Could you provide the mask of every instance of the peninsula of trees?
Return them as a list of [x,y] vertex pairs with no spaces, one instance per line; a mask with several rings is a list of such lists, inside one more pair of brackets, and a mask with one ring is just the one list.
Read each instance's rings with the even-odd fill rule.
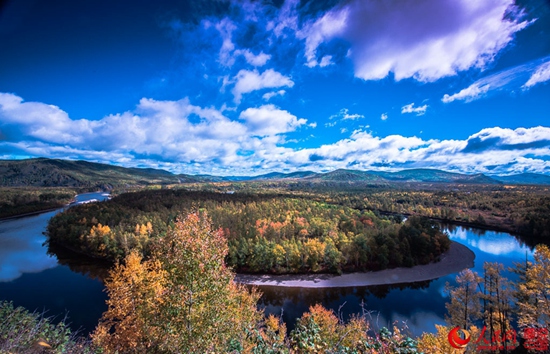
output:
[[187,213],[196,208],[207,210],[216,229],[220,229],[228,243],[227,264],[240,272],[283,273],[338,272],[362,270],[377,270],[402,266],[409,267],[434,261],[449,248],[450,242],[446,234],[442,233],[437,224],[425,218],[412,217],[402,224],[401,218],[392,216],[385,217],[368,210],[360,210],[307,198],[272,194],[231,194],[200,191],[170,190],[166,189],[123,194],[106,202],[76,206],[55,216],[50,221],[47,232],[50,242],[64,245],[74,250],[96,257],[116,260],[124,257],[134,249],[146,256],[150,255],[152,242],[156,239],[162,239],[176,222],[178,215]]

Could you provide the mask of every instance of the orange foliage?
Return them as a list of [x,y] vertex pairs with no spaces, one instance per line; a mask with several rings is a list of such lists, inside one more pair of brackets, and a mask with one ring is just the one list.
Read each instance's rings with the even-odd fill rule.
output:
[[141,257],[135,250],[126,257],[124,265],[118,263],[110,273],[110,277],[105,285],[109,297],[107,301],[108,309],[103,315],[92,337],[95,344],[103,348],[108,352],[146,351],[153,346],[156,340],[151,324],[152,320],[151,315],[155,313],[162,301],[162,296],[165,290],[163,285],[166,275],[158,261],[149,261],[141,262]]

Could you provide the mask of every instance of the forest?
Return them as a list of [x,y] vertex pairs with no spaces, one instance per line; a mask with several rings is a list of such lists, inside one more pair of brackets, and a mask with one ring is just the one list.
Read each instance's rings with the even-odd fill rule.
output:
[[59,208],[68,203],[74,198],[77,193],[82,193],[85,189],[80,189],[60,187],[2,187],[0,190],[0,219],[2,218],[37,212],[46,210]]
[[457,276],[457,285],[445,287],[450,299],[447,305],[447,326],[436,325],[436,333],[425,333],[416,338],[409,337],[403,325],[397,324],[392,328],[376,328],[368,319],[366,313],[359,313],[345,322],[340,315],[319,305],[312,306],[298,321],[294,329],[288,333],[281,318],[271,315],[266,317],[255,307],[260,294],[234,282],[234,273],[225,263],[229,250],[224,231],[214,227],[207,211],[195,211],[175,221],[162,238],[155,238],[150,247],[150,256],[146,259],[135,249],[113,267],[106,282],[108,308],[89,339],[72,334],[64,322],[54,325],[48,319],[7,302],[0,302],[0,352],[37,353],[264,353],[419,353],[434,354],[455,352],[449,342],[449,333],[461,328],[467,330],[472,342],[460,352],[470,353],[519,352],[547,352],[550,319],[547,275],[550,271],[550,249],[542,244],[535,249],[534,260],[516,265],[517,282],[511,282],[503,276],[503,266],[497,263],[485,263],[483,275],[466,269]]
[[121,259],[135,249],[145,256],[150,255],[152,240],[163,238],[180,216],[194,209],[207,210],[216,229],[221,229],[228,243],[227,264],[239,272],[287,273],[331,272],[335,273],[358,270],[375,270],[403,266],[409,267],[434,261],[449,248],[450,242],[446,234],[442,233],[436,223],[425,218],[411,217],[405,223],[399,216],[382,216],[370,210],[359,210],[344,206],[301,197],[276,194],[225,193],[176,189],[161,189],[122,194],[110,201],[77,206],[55,216],[49,222],[47,233],[50,243],[60,244],[91,256],[113,260]]
[[267,192],[296,196],[300,196],[353,208],[370,210],[383,214],[415,215],[428,217],[435,220],[506,232],[521,236],[523,240],[534,246],[550,237],[550,188],[546,185],[465,184],[453,183],[397,183],[383,185],[366,182],[334,181],[256,181],[245,183],[226,183],[190,184],[185,188],[195,190],[222,191],[231,190],[249,193],[263,193]]

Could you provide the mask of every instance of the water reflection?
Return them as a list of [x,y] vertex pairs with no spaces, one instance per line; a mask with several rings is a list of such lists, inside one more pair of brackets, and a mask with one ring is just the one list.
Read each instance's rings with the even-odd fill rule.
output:
[[[58,210],[41,214],[0,221],[0,282],[7,282],[15,280],[25,273],[37,273],[52,268],[56,267],[58,263],[56,257],[47,253],[43,245],[46,239],[43,233],[50,218],[60,211]],[[99,201],[107,199],[110,196],[106,193],[87,193],[76,196],[76,203],[94,199]]]
[[26,273],[13,281],[0,283],[0,301],[4,300],[13,301],[15,306],[22,306],[30,311],[43,312],[49,317],[54,317],[54,324],[67,317],[66,321],[73,331],[79,331],[85,335],[93,330],[102,314],[107,308],[106,303],[107,295],[103,290],[104,286],[102,282],[74,272],[67,267],[59,265],[53,268],[47,269],[39,273]]
[[507,262],[502,258],[512,259],[519,261],[523,261],[533,253],[533,248],[528,246],[524,243],[519,241],[514,237],[509,234],[501,232],[489,231],[484,230],[482,236],[465,228],[460,227],[453,230],[448,230],[450,238],[454,240],[462,243],[469,247],[476,255],[476,265],[484,262]]
[[47,253],[57,258],[57,263],[61,265],[66,266],[73,272],[81,274],[93,279],[103,282],[108,277],[109,271],[113,264],[110,262],[86,256],[67,249],[61,246],[53,244],[48,244],[48,249]]
[[42,214],[16,219],[11,219],[0,222],[0,282],[6,282],[14,280],[18,278],[24,273],[36,273],[57,266],[57,262],[56,258],[46,254],[43,245],[45,238],[42,233],[47,222],[56,212],[49,212]]
[[[264,293],[258,305],[268,314],[281,315],[289,331],[294,327],[296,320],[313,305],[319,303],[346,318],[353,314],[366,314],[374,327],[391,326],[395,323],[401,325],[405,324],[410,334],[415,335],[435,331],[435,324],[445,324],[446,304],[448,297],[444,290],[446,282],[454,285],[457,273],[426,282],[385,286],[377,286],[346,288],[314,289],[308,288],[291,288],[271,286],[261,286],[260,290]],[[468,229],[460,227],[446,228],[451,239],[466,245],[476,254],[474,269],[481,274],[484,262],[499,262],[504,264],[506,268],[513,266],[513,262],[525,261],[526,257],[532,260],[533,250],[509,234],[484,230]],[[506,277],[515,278],[507,272]]]
[[[434,304],[440,304],[444,306],[444,301],[442,295],[437,299],[426,297],[432,281],[414,283],[360,287],[332,288],[294,288],[270,286],[263,286],[259,287],[263,294],[258,304],[267,314],[282,315],[289,331],[293,328],[297,319],[313,305],[320,304],[333,310],[346,320],[352,315],[366,315],[371,321],[374,326],[391,326],[396,321],[406,321],[412,330],[422,332],[428,330],[425,320],[429,317],[440,319],[433,311]],[[429,321],[428,326],[434,321]]]
[[[0,300],[13,301],[15,306],[22,306],[31,311],[45,312],[47,316],[53,316],[56,323],[67,316],[67,321],[73,331],[80,331],[85,335],[94,329],[100,316],[106,309],[104,286],[100,280],[106,273],[100,262],[73,253],[70,257],[62,250],[47,253],[44,244],[46,238],[43,234],[46,228],[48,220],[59,211],[55,211],[42,214],[0,221]],[[77,202],[93,199],[100,201],[109,198],[107,193],[88,193],[76,197]]]
[[[48,314],[62,316],[68,312],[73,329],[82,328],[85,334],[92,330],[106,307],[105,302],[106,297],[101,280],[105,277],[107,265],[62,249],[50,248],[49,252],[57,257],[50,256],[42,245],[45,240],[43,233],[49,218],[56,212],[0,222],[0,300],[12,300],[18,306],[24,306],[31,310],[49,309]],[[339,313],[345,320],[352,314],[366,314],[374,326],[390,326],[395,322],[405,321],[412,335],[419,335],[423,332],[435,332],[434,324],[444,324],[445,306],[448,298],[444,290],[446,282],[455,283],[456,273],[435,280],[418,283],[378,286],[319,289],[261,286],[260,290],[264,293],[258,304],[268,314],[282,315],[289,330],[293,328],[296,320],[313,305],[318,303]],[[525,256],[532,260],[532,249],[509,234],[461,227],[448,228],[451,239],[466,245],[476,254],[474,270],[482,273],[483,262],[501,262],[507,267],[512,266],[514,261],[525,261]],[[82,197],[78,201],[89,199],[104,199],[108,196],[97,193]]]

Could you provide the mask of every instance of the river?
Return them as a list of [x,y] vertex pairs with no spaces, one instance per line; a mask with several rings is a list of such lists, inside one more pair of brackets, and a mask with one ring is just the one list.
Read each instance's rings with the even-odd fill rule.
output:
[[[32,311],[43,312],[60,320],[66,317],[72,329],[86,334],[93,330],[102,313],[106,310],[106,295],[97,274],[104,269],[104,265],[96,265],[97,261],[58,252],[50,256],[43,244],[46,239],[43,234],[49,219],[59,210],[36,215],[0,221],[0,300],[9,300]],[[429,281],[395,285],[328,288],[300,288],[269,286],[259,286],[263,294],[258,305],[267,313],[280,314],[291,329],[297,319],[312,305],[320,303],[347,318],[352,314],[363,312],[372,317],[372,322],[379,326],[391,326],[394,322],[405,323],[413,335],[435,331],[434,324],[444,324],[445,307],[448,297],[444,292],[445,282],[453,283],[457,273]],[[514,237],[506,233],[448,226],[446,230],[452,240],[467,246],[475,253],[474,270],[481,274],[484,262],[499,262],[508,267],[514,263],[533,259],[533,251]],[[78,196],[78,202],[94,199],[103,200],[107,198],[107,193],[89,193]]]

